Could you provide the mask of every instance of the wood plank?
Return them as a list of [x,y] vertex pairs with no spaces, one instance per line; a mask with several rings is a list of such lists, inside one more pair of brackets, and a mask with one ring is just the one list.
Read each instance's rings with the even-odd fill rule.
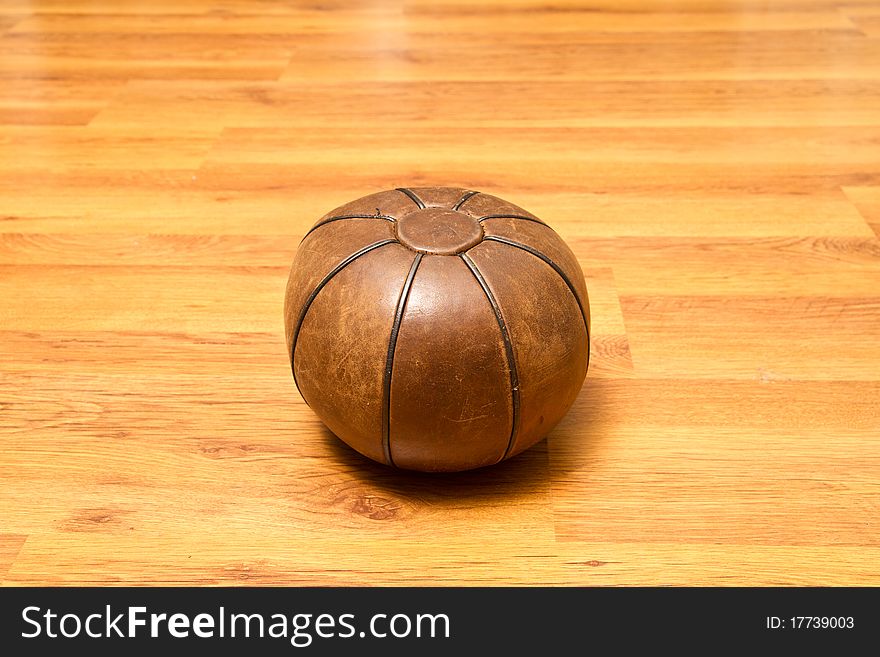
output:
[[621,301],[634,363],[640,373],[678,378],[686,371],[690,376],[713,378],[718,376],[767,382],[806,379],[876,379],[867,364],[880,356],[880,297],[835,297],[669,296],[622,296]]
[[104,130],[77,126],[30,126],[0,127],[0,172],[9,169],[13,171],[68,168],[109,170],[130,168],[133,159],[139,162],[141,169],[193,169],[198,167],[213,144],[215,137],[205,134],[192,135],[188,132],[166,131],[158,141],[156,132],[150,134],[134,135],[127,131]]
[[554,225],[567,240],[576,237],[616,237],[627,238],[645,236],[652,238],[706,237],[711,242],[733,236],[752,239],[800,236],[869,238],[871,234],[858,214],[837,187],[823,190],[824,185],[833,185],[832,181],[810,176],[792,178],[758,174],[754,176],[731,170],[727,176],[704,170],[704,181],[711,179],[711,191],[697,187],[698,168],[685,174],[665,168],[668,175],[651,178],[647,170],[609,174],[607,170],[587,182],[587,191],[561,190],[553,194],[526,188],[518,196],[521,203]]
[[298,237],[290,242],[294,246],[307,229],[327,211],[351,199],[375,190],[360,188],[351,194],[342,188],[323,196],[289,179],[276,189],[241,189],[241,185],[220,185],[191,170],[152,170],[146,167],[142,169],[95,169],[15,171],[0,177],[0,192],[4,196],[0,231],[18,233],[68,233],[83,235],[95,232],[118,234],[164,233],[197,235],[262,233]]
[[459,127],[454,139],[438,141],[436,130],[422,127],[407,129],[406,140],[398,139],[399,127],[381,124],[368,132],[342,128],[318,131],[287,131],[276,128],[226,128],[208,157],[209,164],[288,164],[299,161],[319,165],[354,160],[368,152],[371,166],[405,161],[413,149],[424,152],[431,165],[448,169],[460,157],[463,144],[467,144],[478,166],[493,166],[505,160],[509,166],[551,166],[554,159],[606,167],[620,161],[660,165],[691,164],[709,165],[742,164],[794,168],[799,164],[821,160],[827,172],[851,166],[861,171],[876,164],[876,142],[880,137],[880,127],[839,127],[827,134],[805,127],[760,127],[738,128],[685,126],[632,128],[606,127],[550,127],[523,129],[519,127]]
[[[728,0],[720,3],[715,0],[681,0],[676,3],[676,8],[682,11],[695,11],[716,12],[724,14],[757,13],[768,11],[819,9],[844,5],[848,7],[869,9],[876,4],[876,0],[832,0]],[[419,11],[446,12],[465,15],[473,13],[488,15],[510,11],[531,12],[533,8],[545,4],[540,0],[512,0],[499,9],[493,5],[476,7],[465,0],[447,0],[440,5],[430,0],[409,0],[409,6]],[[561,12],[582,11],[602,11],[609,12],[636,13],[653,10],[657,5],[664,7],[669,5],[663,0],[588,0],[561,0],[553,5]]]
[[35,373],[46,375],[61,371],[73,374],[100,374],[115,375],[171,373],[170,365],[177,362],[188,362],[186,370],[189,374],[210,376],[222,369],[227,376],[268,376],[286,372],[286,345],[283,334],[276,332],[198,332],[98,331],[4,331],[0,335],[1,353],[7,360],[3,369],[4,373]]
[[[155,330],[186,331],[197,330],[258,332],[280,330],[282,304],[287,268],[218,266],[201,268],[195,271],[187,267],[157,266],[148,269],[93,265],[47,267],[20,265],[4,266],[0,282],[0,294],[4,299],[4,327],[8,329],[39,330],[49,327],[62,330]],[[107,303],[108,296],[116,299],[111,307]],[[41,290],[36,299],[30,290]]]
[[[343,42],[335,35],[310,35],[302,40],[311,46],[307,56],[294,56],[281,79],[295,81],[312,78],[326,80],[359,80],[366,79],[413,81],[528,79],[555,80],[789,80],[794,76],[803,79],[876,79],[879,59],[872,44],[864,40],[856,29],[767,33],[763,32],[681,32],[665,34],[583,33],[576,35],[531,31],[526,38],[501,32],[475,38],[448,39],[448,33],[417,34],[415,38],[377,42],[356,32]],[[505,65],[513,58],[521,63],[514,69]],[[488,53],[483,42],[488,37],[494,42]],[[701,51],[701,58],[693,58],[693,50]]]
[[[143,540],[133,537],[47,534],[29,541],[8,578],[9,583],[23,585],[49,581],[55,585],[91,584],[96,585],[271,585],[280,582],[294,586],[360,586],[366,581],[376,585],[421,585],[556,584],[564,581],[554,560],[543,546],[519,545],[513,541],[471,538],[452,540],[430,536],[430,544],[445,555],[446,564],[438,565],[425,546],[425,539],[371,539],[368,534],[354,538],[349,530],[345,539],[349,556],[342,563],[338,558],[338,540],[317,538],[304,544],[291,538],[288,531],[239,530],[219,524],[182,535],[163,533],[151,535],[149,552],[144,550]],[[196,536],[219,533],[224,538],[206,544]],[[44,563],[57,564],[48,578],[44,572]],[[100,555],[114,554],[111,568]],[[332,553],[336,564],[328,566],[327,557]]]
[[[814,237],[734,238],[709,238],[623,237],[607,238],[575,237],[569,241],[579,253],[588,254],[588,262],[605,264],[613,268],[618,287],[624,295],[650,296],[667,294],[671,289],[686,289],[690,296],[718,295],[723,296],[760,297],[772,296],[832,297],[840,301],[847,298],[874,296],[880,285],[880,242],[875,238],[818,238]],[[674,269],[668,265],[675,261]]]
[[133,81],[95,121],[94,125],[141,127],[158,124],[185,125],[198,115],[198,129],[234,126],[239,127],[283,126],[288,130],[317,123],[328,125],[394,125],[418,124],[423,127],[460,125],[510,127],[526,123],[531,127],[659,127],[684,125],[710,127],[800,126],[815,127],[880,125],[880,90],[859,80],[792,80],[694,81],[586,81],[524,80],[513,86],[507,81],[451,82],[423,81],[392,82],[348,81],[342,89],[330,83],[241,83],[217,81]]
[[[255,35],[200,34],[185,30],[182,34],[153,35],[137,33],[93,35],[55,33],[43,31],[33,35],[13,29],[0,36],[0,79],[62,79],[107,80],[137,78],[146,79],[157,78],[198,79],[274,80],[288,64],[292,51],[289,41],[279,40],[272,42]],[[93,56],[98,49],[101,57]]]
[[54,125],[77,126],[86,125],[122,86],[122,81],[94,80],[80,81],[75,84],[64,80],[42,80],[38,83],[33,80],[23,79],[5,79],[0,94],[0,125]]
[[658,581],[669,586],[691,586],[695,583],[706,586],[752,586],[757,584],[771,586],[853,586],[876,585],[880,578],[873,564],[877,554],[876,548],[836,546],[778,546],[690,543],[679,541],[671,543],[652,543],[649,547],[637,542],[603,542],[597,540],[562,544],[564,579],[588,585],[612,585],[621,581],[647,586],[656,585]]
[[634,12],[597,11],[591,8],[562,11],[536,3],[526,11],[495,11],[488,21],[486,13],[472,12],[447,13],[430,6],[406,7],[404,11],[394,7],[346,7],[330,12],[293,6],[281,7],[261,6],[259,12],[248,13],[254,8],[242,3],[236,11],[234,22],[222,14],[206,12],[199,4],[180,3],[171,14],[150,9],[133,15],[126,7],[108,7],[104,10],[91,4],[87,11],[79,7],[77,14],[65,13],[61,7],[50,13],[41,9],[40,14],[17,21],[12,32],[34,34],[178,34],[192,32],[200,34],[242,34],[285,35],[358,33],[363,31],[406,32],[427,36],[451,33],[526,36],[550,33],[573,37],[588,33],[698,33],[773,31],[802,31],[852,29],[853,25],[842,13],[833,8],[769,11],[733,15],[715,11],[669,11],[657,10]]
[[[158,0],[143,7],[109,0],[90,0],[73,5],[65,0],[41,0],[38,12],[33,12],[33,0],[9,0],[0,7],[0,15],[16,14],[21,15],[35,14],[37,18],[54,15],[73,16],[107,16],[124,15],[136,20],[141,16],[174,16],[181,15],[195,17],[213,13],[226,14],[234,18],[254,12],[254,4],[248,0],[215,0],[209,6],[200,0]],[[304,10],[294,5],[270,3],[260,3],[259,13],[274,16],[282,16],[293,15],[301,18],[330,11],[346,11],[351,3],[346,0],[327,0],[321,6]]]

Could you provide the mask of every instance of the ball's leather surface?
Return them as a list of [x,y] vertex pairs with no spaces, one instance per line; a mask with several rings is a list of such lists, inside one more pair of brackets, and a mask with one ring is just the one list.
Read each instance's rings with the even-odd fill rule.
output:
[[589,360],[589,302],[583,274],[573,253],[552,229],[524,209],[491,195],[454,188],[415,188],[378,192],[337,208],[318,221],[301,242],[289,276],[284,309],[288,349],[296,385],[306,401],[333,433],[358,451],[374,460],[402,468],[426,471],[458,471],[489,465],[515,455],[543,438],[566,413],[582,386]]

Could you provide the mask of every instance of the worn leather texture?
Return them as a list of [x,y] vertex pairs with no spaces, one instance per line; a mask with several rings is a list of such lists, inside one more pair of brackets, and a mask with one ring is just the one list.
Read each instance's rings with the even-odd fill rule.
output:
[[435,187],[390,190],[367,196],[337,208],[321,218],[303,238],[291,268],[284,305],[285,327],[294,380],[304,399],[333,433],[368,458],[400,468],[432,472],[465,470],[494,464],[527,449],[547,435],[571,407],[582,386],[589,363],[590,308],[583,273],[573,252],[551,228],[524,209],[494,196],[463,189]]

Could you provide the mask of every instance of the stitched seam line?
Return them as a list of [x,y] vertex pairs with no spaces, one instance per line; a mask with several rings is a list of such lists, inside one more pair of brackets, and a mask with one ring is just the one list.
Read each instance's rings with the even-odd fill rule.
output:
[[574,297],[581,314],[587,334],[588,342],[589,347],[589,326],[581,300],[572,282],[562,268],[550,258],[536,249],[527,245],[516,242],[500,236],[491,235],[484,237],[484,240],[499,242],[523,250],[540,259],[551,267],[563,280]]
[[552,229],[549,225],[538,219],[524,215],[510,214],[493,214],[484,216],[477,220],[481,223],[490,219],[516,219],[533,222]]
[[390,427],[391,390],[394,358],[400,327],[414,278],[424,254],[418,253],[415,257],[401,291],[390,335],[383,380],[382,433],[382,445],[386,463],[391,466],[395,465],[391,454]]
[[463,253],[458,255],[470,270],[485,294],[495,315],[503,340],[510,376],[512,404],[512,424],[507,446],[499,461],[503,461],[509,454],[513,447],[518,430],[520,410],[520,396],[518,374],[513,346],[507,327],[500,308],[485,279],[477,266],[470,257]]
[[422,199],[411,190],[407,188],[396,188],[396,190],[404,194],[408,197],[421,209],[426,208],[426,205]]
[[474,196],[480,193],[479,191],[468,191],[463,195],[457,203],[455,203],[451,209],[454,211],[458,211],[464,203]]
[[382,219],[392,223],[397,222],[395,218],[389,215],[379,214],[345,214],[347,215],[342,215],[331,217],[314,225],[304,236],[301,241],[301,243],[315,230],[330,223],[341,220],[354,219],[367,219],[371,218],[378,219]]
[[291,367],[295,384],[299,387],[296,375],[295,364],[295,351],[300,331],[307,313],[315,299],[323,288],[331,281],[334,276],[360,257],[373,250],[392,243],[397,243],[397,240],[391,239],[387,239],[369,245],[364,247],[347,257],[334,267],[318,284],[309,296],[303,306],[292,336],[290,353]]

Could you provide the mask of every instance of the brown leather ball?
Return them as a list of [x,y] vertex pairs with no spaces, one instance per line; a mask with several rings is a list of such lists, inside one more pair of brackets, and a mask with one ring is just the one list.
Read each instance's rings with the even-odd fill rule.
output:
[[320,219],[305,236],[295,256],[286,291],[285,326],[294,379],[304,399],[333,433],[371,459],[401,468],[426,471],[459,471],[493,464],[517,454],[546,436],[572,405],[585,379],[589,358],[589,302],[583,274],[573,252],[550,227],[520,207],[490,195],[456,188],[396,189],[369,195],[337,208]]

